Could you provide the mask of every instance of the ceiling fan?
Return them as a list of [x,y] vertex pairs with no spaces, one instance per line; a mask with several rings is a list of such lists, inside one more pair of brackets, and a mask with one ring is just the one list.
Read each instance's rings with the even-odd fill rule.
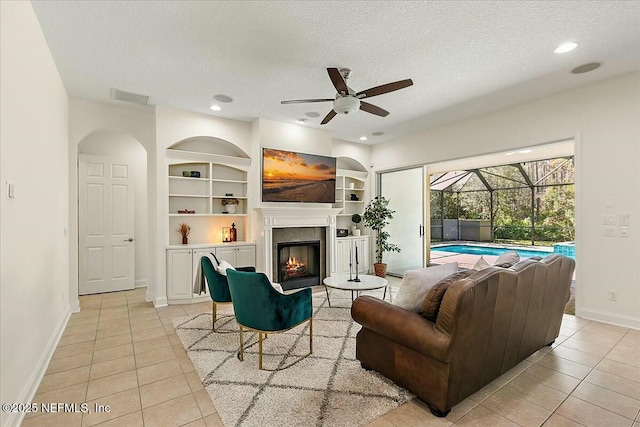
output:
[[370,88],[363,91],[357,92],[347,86],[346,80],[351,76],[351,70],[347,68],[326,68],[332,82],[337,91],[335,98],[329,99],[309,99],[281,101],[281,104],[310,103],[317,102],[333,102],[333,108],[324,118],[321,123],[323,125],[327,123],[331,120],[338,114],[351,114],[359,109],[378,116],[385,117],[390,113],[379,107],[362,100],[364,98],[369,98],[391,92],[411,86],[413,83],[411,79],[407,79]]

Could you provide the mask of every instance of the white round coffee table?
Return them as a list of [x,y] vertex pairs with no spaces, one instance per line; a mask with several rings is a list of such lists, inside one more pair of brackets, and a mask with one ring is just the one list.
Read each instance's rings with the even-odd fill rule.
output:
[[[385,279],[377,276],[367,275],[358,275],[360,282],[353,281],[349,281],[349,276],[333,276],[325,278],[323,281],[329,305],[331,307],[329,296],[328,288],[351,291],[352,301],[354,300],[354,292],[379,289],[384,288],[383,301],[386,296],[388,281]],[[390,302],[391,300],[391,292],[390,294]]]

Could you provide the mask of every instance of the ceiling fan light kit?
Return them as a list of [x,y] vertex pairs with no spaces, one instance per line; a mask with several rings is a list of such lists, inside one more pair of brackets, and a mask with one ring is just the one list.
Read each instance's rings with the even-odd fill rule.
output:
[[360,99],[353,96],[345,96],[343,97],[338,97],[334,102],[333,108],[337,114],[349,114],[354,112],[360,109]]
[[285,101],[281,101],[281,104],[309,103],[322,102],[333,102],[333,108],[322,120],[321,125],[326,124],[338,114],[351,114],[358,110],[362,110],[369,113],[382,117],[386,117],[389,112],[377,106],[360,100],[364,98],[369,98],[391,92],[411,86],[413,83],[411,79],[407,79],[370,88],[356,93],[355,91],[347,86],[346,81],[351,75],[351,70],[347,68],[326,68],[332,83],[337,91],[335,98],[291,100]]

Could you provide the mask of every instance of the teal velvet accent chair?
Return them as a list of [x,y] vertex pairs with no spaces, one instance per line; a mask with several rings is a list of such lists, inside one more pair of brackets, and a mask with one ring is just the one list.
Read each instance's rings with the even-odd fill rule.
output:
[[[217,304],[231,303],[232,301],[227,279],[227,277],[217,271],[208,257],[203,256],[200,261],[203,274],[204,274],[209,290],[210,296],[212,300],[212,330],[215,331],[215,323],[217,319]],[[238,270],[250,272],[255,272],[255,267],[239,267]],[[225,316],[229,318],[234,316]]]
[[282,294],[275,290],[266,275],[262,273],[241,272],[228,269],[227,276],[236,319],[240,327],[240,346],[238,354],[240,361],[244,360],[243,328],[258,332],[259,354],[259,369],[263,369],[262,362],[262,352],[263,336],[273,333],[284,332],[306,321],[309,321],[309,353],[301,358],[305,357],[313,352],[312,296],[311,288],[306,288],[291,294]]

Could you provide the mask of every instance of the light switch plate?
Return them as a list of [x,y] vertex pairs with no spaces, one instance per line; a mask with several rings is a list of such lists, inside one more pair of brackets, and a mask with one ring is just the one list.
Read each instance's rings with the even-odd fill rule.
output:
[[616,236],[616,232],[615,227],[609,226],[604,226],[603,229],[603,236],[606,237],[614,237]]
[[616,216],[614,215],[604,215],[603,218],[603,224],[606,225],[615,225],[616,223]]
[[621,226],[619,230],[620,236],[621,237],[629,237],[629,227],[623,226]]
[[629,226],[630,224],[630,214],[626,213],[622,213],[619,217],[619,224],[622,226]]

